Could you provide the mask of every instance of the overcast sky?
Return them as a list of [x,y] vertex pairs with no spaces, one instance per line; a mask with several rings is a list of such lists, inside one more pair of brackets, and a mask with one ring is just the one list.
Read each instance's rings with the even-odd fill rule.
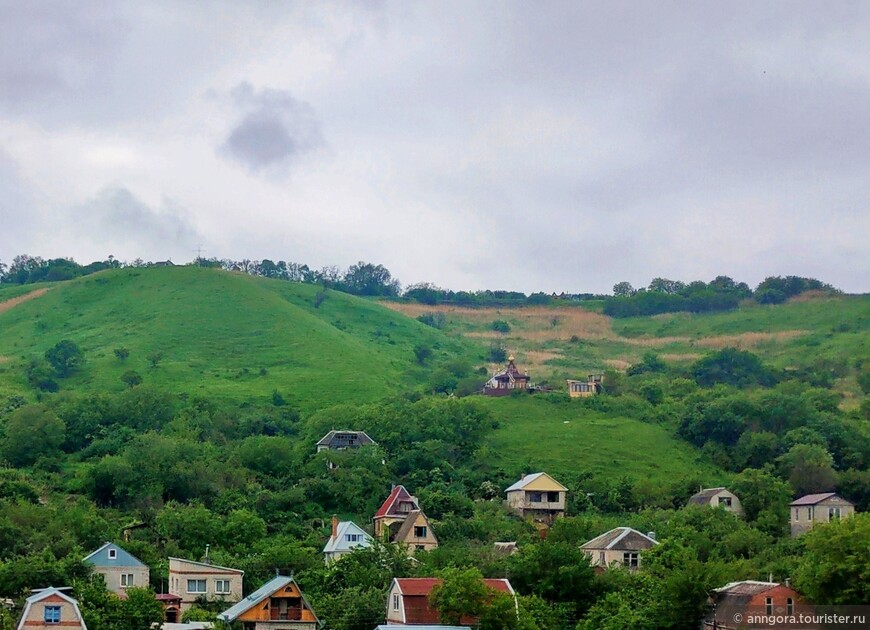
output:
[[426,280],[453,289],[501,288],[530,291],[604,292],[623,279],[644,287],[655,275],[688,281],[725,274],[754,285],[769,274],[815,276],[851,292],[870,292],[870,5],[865,2],[446,2],[129,2],[0,2],[0,260],[8,263],[16,253],[72,257],[83,263],[107,258],[186,261],[195,256],[283,260],[344,267],[360,260],[384,264],[405,285]]

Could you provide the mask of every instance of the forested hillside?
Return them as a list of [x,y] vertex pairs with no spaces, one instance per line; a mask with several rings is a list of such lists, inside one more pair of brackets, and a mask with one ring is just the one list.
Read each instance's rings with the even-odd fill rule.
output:
[[[789,579],[817,603],[863,603],[870,595],[865,572],[870,523],[866,514],[823,526],[794,541],[788,534],[788,503],[801,494],[834,490],[865,512],[870,506],[870,300],[866,297],[820,296],[773,305],[745,304],[728,313],[659,315],[615,320],[577,305],[479,309],[374,302],[318,285],[195,267],[108,269],[71,280],[0,288],[0,595],[20,603],[31,587],[73,585],[91,629],[146,628],[159,612],[138,595],[121,604],[108,597],[80,560],[107,540],[116,541],[151,567],[152,588],[164,592],[169,555],[199,559],[208,545],[211,562],[245,570],[245,592],[253,591],[277,571],[294,575],[327,628],[369,630],[384,619],[387,587],[392,577],[444,575],[450,582],[507,575],[520,595],[520,615],[504,615],[492,604],[480,623],[486,628],[696,628],[710,589],[741,579]],[[377,544],[326,567],[321,553],[333,514],[365,526],[395,483],[417,495],[441,545],[409,562],[402,549]],[[544,540],[533,525],[510,514],[503,505],[504,490],[524,473],[547,471],[568,487],[568,517],[557,521]],[[644,555],[644,570],[595,573],[578,545],[618,525],[655,533],[661,544]],[[475,393],[509,350],[551,390],[489,399]],[[744,521],[723,510],[685,506],[697,488],[725,485],[740,496],[747,514]],[[316,453],[315,443],[331,429],[363,430],[378,444],[353,451]],[[605,391],[589,399],[568,399],[563,378],[603,370]],[[518,541],[518,553],[506,556],[493,550],[495,541]],[[207,619],[222,606],[203,602],[193,615]],[[0,630],[10,628],[14,613],[0,609]]]

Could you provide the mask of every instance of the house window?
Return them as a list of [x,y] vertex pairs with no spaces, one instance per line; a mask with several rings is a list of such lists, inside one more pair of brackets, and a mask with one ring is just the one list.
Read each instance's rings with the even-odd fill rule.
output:
[[794,518],[795,522],[801,521],[800,520],[800,513],[799,508],[795,508],[794,511]]
[[830,507],[829,510],[829,520],[835,519],[839,519],[841,515],[841,509],[838,507]]
[[547,501],[551,503],[555,503],[559,501],[559,492],[548,492],[547,495]]
[[50,606],[45,606],[44,611],[44,622],[47,624],[59,624],[61,621],[61,607],[52,605]]
[[427,538],[427,526],[414,526],[414,536],[417,538]]
[[635,552],[625,552],[623,555],[623,564],[627,567],[634,569],[638,568],[639,564],[639,553]]
[[187,579],[187,593],[207,593],[206,583],[206,579]]
[[120,587],[122,588],[133,587],[133,574],[128,573],[126,574],[120,574]]
[[425,551],[425,546],[423,545],[417,544],[419,545],[415,545],[415,550],[418,551]]
[[394,611],[398,611],[400,606],[400,602],[398,593],[393,595],[392,603],[393,603],[392,607]]
[[112,560],[117,559],[117,550],[115,549],[109,549],[108,552],[108,559]]
[[787,611],[787,615],[792,616],[794,615],[794,601],[792,598],[788,598],[787,601],[787,605],[786,607]]
[[529,501],[533,503],[538,503],[542,502],[542,493],[538,492],[530,492],[528,496],[529,496]]
[[215,594],[230,594],[230,580],[226,579],[215,579]]
[[732,498],[730,497],[720,497],[719,500],[719,505],[722,506],[728,507],[732,507]]
[[765,600],[765,614],[769,616],[773,615],[773,601],[771,597],[767,597]]
[[359,542],[361,537],[360,535],[356,534],[346,534],[346,542]]
[[599,566],[606,566],[605,556],[605,552],[600,550],[599,555]]
[[812,509],[813,508],[809,507],[807,509],[807,520],[812,520],[813,516],[812,515]]

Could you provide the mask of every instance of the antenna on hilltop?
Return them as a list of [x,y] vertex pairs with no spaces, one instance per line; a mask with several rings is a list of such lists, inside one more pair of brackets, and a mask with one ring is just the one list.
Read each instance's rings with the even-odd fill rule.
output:
[[195,249],[196,254],[196,258],[197,266],[202,266],[202,245],[203,244],[199,243],[196,250]]

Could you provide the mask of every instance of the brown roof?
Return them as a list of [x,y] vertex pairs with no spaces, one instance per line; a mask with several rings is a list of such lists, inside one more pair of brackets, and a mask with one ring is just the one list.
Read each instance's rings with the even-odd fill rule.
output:
[[779,586],[779,583],[755,581],[753,580],[745,580],[747,581],[732,582],[727,584],[723,587],[713,590],[717,593],[732,595],[755,595]]
[[419,510],[412,510],[407,514],[407,518],[403,521],[401,525],[397,530],[395,534],[391,536],[391,541],[404,542],[415,525],[416,516],[422,514],[426,521],[426,525],[429,529],[429,533],[433,539],[437,540],[432,529],[427,517]]
[[719,487],[715,488],[704,489],[694,495],[688,500],[688,504],[693,504],[704,505],[709,504],[710,500],[717,494],[726,489],[723,487]]
[[851,503],[837,496],[836,493],[829,492],[827,493],[822,493],[806,495],[792,502],[790,505],[793,506],[814,505],[830,498],[835,497],[851,504]]
[[[396,578],[395,580],[404,596],[428,596],[434,587],[442,582],[442,578]],[[484,578],[483,582],[489,588],[512,595],[514,591],[508,579],[490,579]]]

